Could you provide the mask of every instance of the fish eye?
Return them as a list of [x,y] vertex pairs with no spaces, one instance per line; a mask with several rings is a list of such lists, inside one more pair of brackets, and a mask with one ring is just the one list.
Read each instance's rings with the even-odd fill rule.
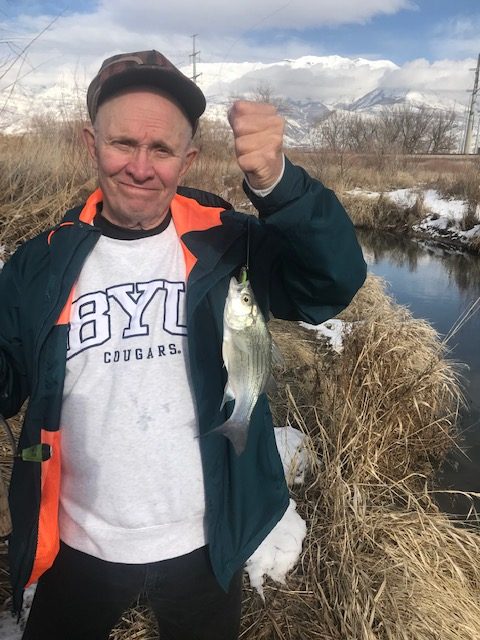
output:
[[250,302],[250,296],[246,294],[245,293],[242,297],[242,302],[246,303],[244,304],[249,304]]

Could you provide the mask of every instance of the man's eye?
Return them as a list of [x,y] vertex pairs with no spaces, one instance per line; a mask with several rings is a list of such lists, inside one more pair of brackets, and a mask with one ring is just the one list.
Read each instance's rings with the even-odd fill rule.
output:
[[131,142],[127,141],[119,140],[117,140],[112,142],[112,146],[113,146],[117,149],[123,151],[128,151],[132,150],[134,146]]
[[160,157],[164,157],[169,155],[171,153],[170,152],[167,148],[163,147],[154,147],[153,150],[154,155]]

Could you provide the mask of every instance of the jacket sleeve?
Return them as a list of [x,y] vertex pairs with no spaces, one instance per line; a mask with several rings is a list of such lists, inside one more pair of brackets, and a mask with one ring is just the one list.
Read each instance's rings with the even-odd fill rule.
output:
[[347,306],[366,278],[366,265],[351,221],[334,193],[318,181],[310,177],[304,169],[293,165],[286,159],[285,172],[281,181],[270,194],[262,198],[255,195],[244,182],[244,190],[258,211],[265,242],[256,250],[265,257],[259,259],[259,264],[265,264],[269,257],[269,309],[275,317],[288,320],[302,320],[316,325],[334,316]]
[[20,292],[14,266],[14,260],[10,259],[0,272],[0,413],[7,418],[17,413],[20,409],[27,396],[27,376],[24,361],[19,315]]

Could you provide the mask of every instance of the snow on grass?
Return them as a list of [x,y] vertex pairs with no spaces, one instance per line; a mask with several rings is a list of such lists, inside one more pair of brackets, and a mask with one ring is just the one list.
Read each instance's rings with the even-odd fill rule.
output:
[[[476,236],[480,236],[480,205],[476,209],[476,218],[479,223],[468,230],[463,230],[462,226],[468,211],[468,201],[443,197],[436,189],[413,189],[399,189],[383,193],[384,196],[400,207],[409,208],[413,206],[420,195],[423,199],[423,205],[426,212],[425,218],[419,223],[413,226],[413,230],[421,231],[433,237],[437,236],[444,238],[449,235],[456,240],[467,243]],[[350,195],[359,196],[366,198],[380,198],[380,192],[365,191],[357,188],[346,192]]]
[[246,562],[245,569],[249,577],[250,585],[255,588],[264,601],[263,582],[264,576],[268,574],[274,581],[284,584],[287,573],[296,565],[301,554],[303,541],[306,535],[306,523],[296,511],[296,502],[290,498],[289,506],[283,517],[261,544],[250,558]]
[[21,614],[19,622],[17,624],[17,616],[13,616],[9,611],[0,612],[0,638],[3,640],[21,640],[32,602],[36,587],[36,585],[32,585],[25,591],[24,598],[24,607]]
[[282,462],[286,479],[289,485],[303,483],[305,473],[308,463],[307,451],[305,447],[305,434],[289,425],[284,427],[275,427],[274,432],[277,446]]
[[[249,577],[250,583],[264,600],[263,586],[264,576],[268,576],[277,582],[285,583],[286,575],[297,563],[302,550],[302,546],[306,533],[306,523],[296,511],[296,502],[290,498],[289,506],[285,514],[253,554],[246,562],[245,569]],[[305,446],[305,435],[297,429],[290,426],[274,428],[277,447],[282,461],[287,482],[295,484],[302,483],[307,465],[307,452]]]
[[316,332],[318,336],[324,337],[328,342],[333,350],[339,354],[343,349],[343,336],[351,329],[351,324],[338,319],[331,319],[318,325],[313,325],[303,322],[298,323],[303,327]]

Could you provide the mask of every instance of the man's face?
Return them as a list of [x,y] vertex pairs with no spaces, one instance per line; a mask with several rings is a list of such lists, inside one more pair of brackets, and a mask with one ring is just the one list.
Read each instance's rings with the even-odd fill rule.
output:
[[136,89],[116,95],[106,101],[99,108],[95,122],[94,130],[86,129],[84,135],[88,150],[97,167],[99,184],[104,196],[102,215],[119,226],[148,229],[158,225],[164,219],[181,177],[187,172],[197,153],[191,142],[191,125],[179,107],[166,96],[146,89]]

